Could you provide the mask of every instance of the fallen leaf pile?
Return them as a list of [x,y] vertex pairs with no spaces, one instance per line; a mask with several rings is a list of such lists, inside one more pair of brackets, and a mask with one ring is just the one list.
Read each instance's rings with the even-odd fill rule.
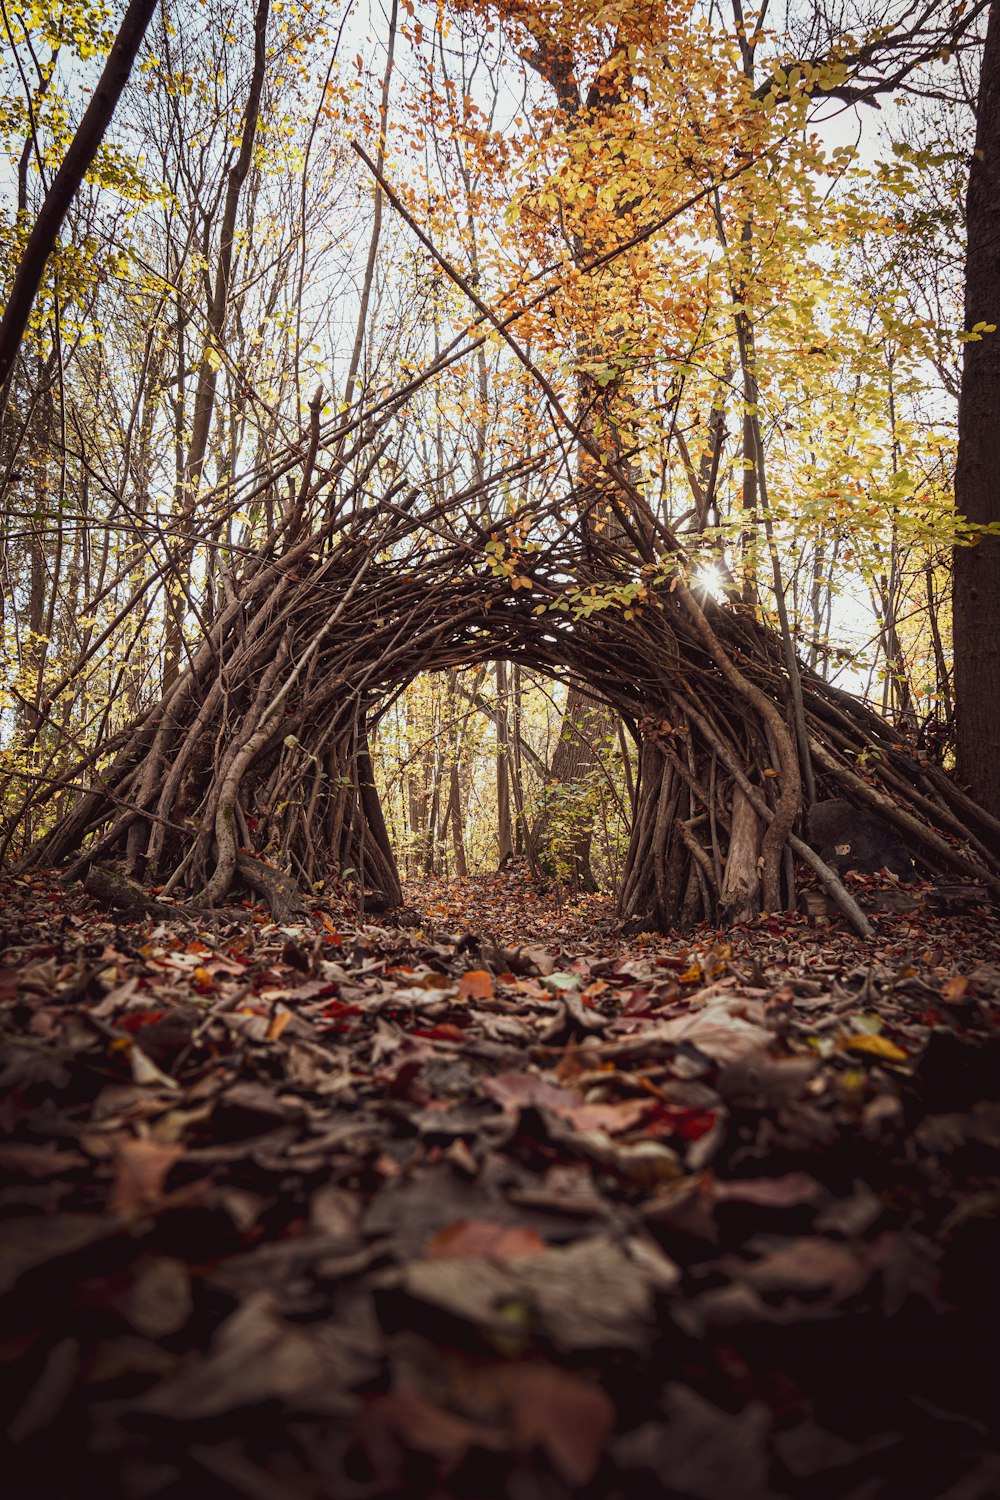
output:
[[691,940],[611,941],[571,912],[545,936],[530,901],[518,918],[514,885],[503,896],[512,924],[479,920],[461,888],[446,911],[418,911],[405,929],[359,922],[328,906],[295,928],[276,928],[259,909],[204,924],[118,920],[45,878],[0,883],[0,1172],[0,1396],[4,1411],[3,1491],[15,1500],[346,1500],[411,1496],[437,1500],[626,1500],[647,1495],[679,1500],[988,1500],[1000,1493],[996,1351],[1000,1306],[1000,924],[992,912],[878,917],[872,943],[793,915]]

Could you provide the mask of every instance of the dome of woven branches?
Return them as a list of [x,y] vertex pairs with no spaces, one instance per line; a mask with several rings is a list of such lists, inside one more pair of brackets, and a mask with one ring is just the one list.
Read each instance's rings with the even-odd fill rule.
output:
[[[923,761],[879,716],[788,657],[778,633],[730,599],[719,601],[687,582],[684,557],[659,534],[635,494],[604,482],[507,516],[502,528],[476,520],[482,486],[434,503],[417,489],[365,505],[348,495],[308,525],[299,509],[231,573],[216,619],[164,696],[105,749],[100,765],[76,768],[91,786],[29,853],[29,864],[69,865],[71,875],[108,860],[142,881],[213,905],[238,883],[264,893],[278,915],[294,907],[299,887],[351,866],[388,907],[401,902],[400,884],[371,769],[367,732],[394,696],[418,673],[501,658],[565,678],[614,710],[638,745],[639,775],[619,910],[669,929],[700,920],[737,920],[757,905],[774,911],[795,901],[796,862],[810,866],[860,930],[865,920],[842,885],[804,840],[810,802],[840,796],[894,824],[922,868],[962,873],[1000,892],[999,828],[940,767]],[[616,517],[613,527],[592,524],[597,508]]]

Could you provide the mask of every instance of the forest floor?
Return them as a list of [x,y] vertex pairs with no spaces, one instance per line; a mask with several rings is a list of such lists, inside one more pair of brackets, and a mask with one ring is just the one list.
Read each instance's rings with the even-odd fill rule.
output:
[[10,1500],[342,1500],[409,1496],[438,1500],[629,1500],[650,1494],[694,1500],[987,1500],[1000,1494],[1000,1425],[995,1380],[1000,1280],[1000,917],[988,908],[875,915],[875,940],[793,914],[684,939],[620,937],[602,897],[561,904],[516,874],[407,885],[404,924],[353,917],[345,901],[317,899],[310,921],[278,928],[258,906],[205,920],[125,920],[46,876],[0,881],[0,1387],[6,1432],[0,1475]]

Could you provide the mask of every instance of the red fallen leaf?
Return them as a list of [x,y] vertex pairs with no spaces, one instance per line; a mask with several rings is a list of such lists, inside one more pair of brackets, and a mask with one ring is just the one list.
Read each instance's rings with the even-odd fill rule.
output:
[[692,1143],[700,1139],[715,1127],[717,1119],[717,1114],[710,1111],[685,1110],[681,1112],[676,1128],[679,1135],[685,1142]]
[[131,1034],[134,1034],[145,1027],[157,1024],[164,1018],[167,1013],[164,1009],[154,1010],[134,1011],[129,1013],[121,1019],[120,1024],[123,1029]]
[[422,1106],[429,1102],[429,1092],[423,1084],[418,1082],[419,1076],[428,1058],[433,1055],[431,1049],[421,1049],[420,1055],[408,1058],[397,1066],[394,1071],[375,1075],[378,1080],[382,1082],[386,1095],[393,1098],[407,1099]]
[[657,1104],[649,1111],[643,1127],[645,1134],[650,1136],[675,1135],[689,1143],[699,1140],[713,1128],[717,1119],[716,1111]]
[[492,1221],[461,1219],[437,1232],[429,1241],[425,1253],[427,1260],[488,1257],[501,1262],[541,1252],[547,1248],[545,1242],[535,1230],[528,1227],[502,1225]]
[[345,1017],[358,1016],[362,1013],[360,1007],[354,1003],[341,1001],[337,999],[330,999],[321,1008],[321,1014],[327,1019],[339,1019]]
[[451,1023],[443,1022],[429,1028],[411,1030],[410,1035],[423,1039],[461,1041],[465,1040],[466,1034],[460,1027]]
[[171,1168],[185,1153],[182,1146],[168,1146],[152,1141],[133,1139],[122,1139],[117,1144],[115,1156],[115,1175],[108,1206],[112,1213],[131,1214],[149,1206],[162,1196],[164,1182]]
[[462,998],[479,1000],[493,998],[495,993],[493,977],[487,970],[472,970],[466,972],[459,981],[459,994]]

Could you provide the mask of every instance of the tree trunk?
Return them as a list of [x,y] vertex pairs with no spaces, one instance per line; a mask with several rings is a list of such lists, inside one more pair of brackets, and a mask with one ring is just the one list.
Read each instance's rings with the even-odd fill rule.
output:
[[0,327],[0,415],[3,398],[45,269],[67,211],[104,138],[155,9],[156,0],[131,0],[99,81],[78,128],[44,200],[19,263]]
[[503,662],[498,660],[495,664],[495,674],[497,697],[497,709],[495,722],[497,735],[497,750],[496,767],[498,863],[501,867],[513,857],[512,820],[510,782],[510,757],[509,750],[510,738],[509,707],[507,693],[506,669]]
[[761,844],[761,833],[759,820],[750,802],[738,786],[734,791],[731,830],[720,904],[725,910],[731,922],[747,921],[759,912],[761,883],[758,867]]
[[534,840],[541,861],[575,890],[594,891],[597,887],[590,860],[593,831],[593,811],[588,794],[588,780],[599,764],[598,742],[611,730],[610,711],[572,684],[567,695],[560,738],[553,756],[546,806]]
[[[257,0],[254,18],[254,60],[244,114],[239,152],[228,176],[215,278],[206,316],[206,336],[197,375],[190,441],[182,475],[182,512],[188,528],[197,508],[198,492],[204,472],[216,398],[217,382],[229,306],[238,213],[241,193],[252,166],[266,67],[266,41],[270,0]],[[167,587],[167,613],[164,654],[164,685],[167,689],[177,677],[182,651],[185,607],[191,603],[188,590],[194,546],[185,541],[177,549]]]
[[[1000,0],[992,0],[980,81],[976,149],[971,163],[967,204],[968,240],[965,297],[965,330],[981,332],[966,343],[959,409],[959,444],[956,477],[956,507],[960,516],[975,526],[1000,523]],[[957,770],[975,797],[994,817],[1000,817],[1000,535],[988,535],[971,547],[957,547],[954,556],[953,612],[955,667],[954,679]]]

